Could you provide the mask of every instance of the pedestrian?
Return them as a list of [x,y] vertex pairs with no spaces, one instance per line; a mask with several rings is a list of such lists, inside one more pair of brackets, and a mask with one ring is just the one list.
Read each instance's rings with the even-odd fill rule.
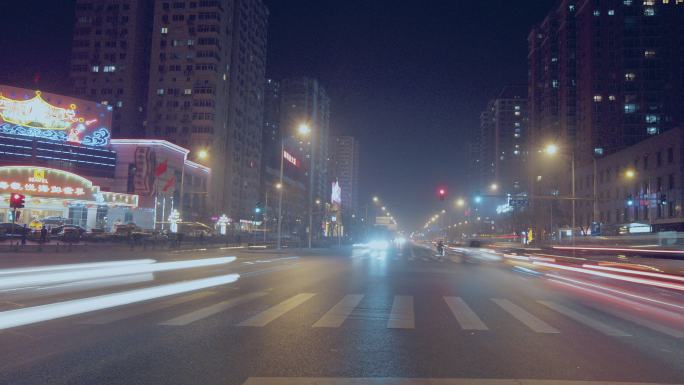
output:
[[51,231],[51,228],[49,226],[45,226],[47,227],[46,232],[46,243],[49,243]]
[[23,231],[21,237],[21,243],[22,245],[26,245],[27,235],[29,230],[27,224],[24,224],[23,229]]
[[40,240],[41,244],[46,242],[47,236],[47,229],[45,225],[44,224],[41,228],[40,233]]

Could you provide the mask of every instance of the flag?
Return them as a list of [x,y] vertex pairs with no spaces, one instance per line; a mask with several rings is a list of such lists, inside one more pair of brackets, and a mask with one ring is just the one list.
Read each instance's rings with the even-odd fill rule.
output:
[[166,159],[166,160],[157,166],[155,172],[155,176],[158,177],[166,172],[166,171],[168,167],[168,159]]
[[175,177],[172,176],[172,177],[167,180],[162,189],[163,192],[166,192],[171,186],[175,185]]

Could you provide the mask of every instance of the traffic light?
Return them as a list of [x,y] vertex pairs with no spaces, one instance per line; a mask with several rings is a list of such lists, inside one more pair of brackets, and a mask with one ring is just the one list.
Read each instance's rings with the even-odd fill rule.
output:
[[666,205],[667,203],[667,198],[666,194],[661,194],[660,196],[659,203],[662,205]]
[[438,190],[438,194],[440,201],[444,201],[447,193],[445,188],[441,188]]
[[475,194],[473,199],[475,203],[479,203],[478,204],[482,202],[482,198],[483,199],[480,191],[477,191]]
[[634,201],[632,196],[630,193],[627,197],[626,202],[627,206],[632,206],[634,205]]
[[24,208],[25,206],[25,196],[22,194],[16,193],[12,193],[11,197],[10,198],[10,207],[13,208]]

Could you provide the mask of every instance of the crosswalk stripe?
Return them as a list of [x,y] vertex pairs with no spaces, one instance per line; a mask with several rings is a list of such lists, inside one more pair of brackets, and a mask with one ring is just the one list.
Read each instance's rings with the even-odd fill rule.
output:
[[501,307],[504,310],[524,324],[533,331],[539,333],[559,333],[561,332],[540,319],[517,305],[506,299],[502,299],[492,298],[491,300]]
[[316,293],[301,293],[290,298],[238,324],[239,326],[262,327],[273,321],[313,297]]
[[364,295],[346,295],[343,299],[338,302],[335,306],[326,313],[311,327],[321,327],[336,328],[340,326],[353,311],[363,299]]
[[387,328],[413,329],[415,326],[414,313],[413,296],[404,296],[396,295],[393,304],[391,311],[390,317],[387,324]]
[[462,329],[469,330],[489,330],[487,326],[483,322],[467,304],[461,297],[443,297],[446,303],[460,325]]
[[93,317],[77,323],[84,324],[103,325],[138,316],[155,311],[182,304],[188,302],[206,297],[216,293],[212,291],[203,291],[173,299],[168,301],[160,301],[141,306],[137,306],[129,309],[120,309],[122,310],[113,309],[109,310],[108,313],[98,316]]
[[539,303],[574,320],[610,336],[627,337],[631,336],[631,335],[619,329],[587,316],[569,308],[551,301],[542,300],[538,300]]
[[256,293],[251,293],[214,304],[210,306],[182,315],[160,323],[159,325],[174,326],[184,326],[214,315],[234,307],[261,297],[268,293],[263,292],[254,292]]

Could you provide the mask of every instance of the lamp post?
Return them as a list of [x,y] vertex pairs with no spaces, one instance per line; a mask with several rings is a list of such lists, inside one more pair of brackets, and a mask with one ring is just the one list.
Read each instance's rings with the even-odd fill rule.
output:
[[[284,186],[283,182],[284,176],[284,164],[285,142],[285,137],[281,135],[280,167],[279,174],[279,183],[275,186],[279,190],[278,205],[277,241],[277,249],[281,249],[282,245],[281,237],[282,233],[282,203]],[[302,136],[307,135],[312,131],[306,123],[301,123],[298,128],[297,133]],[[309,226],[311,226],[311,199],[310,199],[309,206]],[[309,234],[309,247],[311,247],[311,238]],[[313,185],[313,179],[311,179],[311,188]],[[313,165],[313,155],[312,157],[312,167]],[[313,151],[313,144],[312,146],[312,153]],[[313,175],[312,171],[310,175]],[[310,198],[311,198],[311,191],[310,193]]]
[[[572,215],[571,224],[574,240],[574,233],[576,225],[576,197],[575,178],[575,154],[574,150],[570,152],[571,164],[571,199]],[[552,156],[557,154],[559,150],[558,146],[554,144],[550,144],[546,146],[545,151],[547,154]],[[594,187],[594,194],[595,196],[596,190]],[[594,201],[596,201],[596,197],[594,196]],[[596,206],[595,202],[593,206]]]

